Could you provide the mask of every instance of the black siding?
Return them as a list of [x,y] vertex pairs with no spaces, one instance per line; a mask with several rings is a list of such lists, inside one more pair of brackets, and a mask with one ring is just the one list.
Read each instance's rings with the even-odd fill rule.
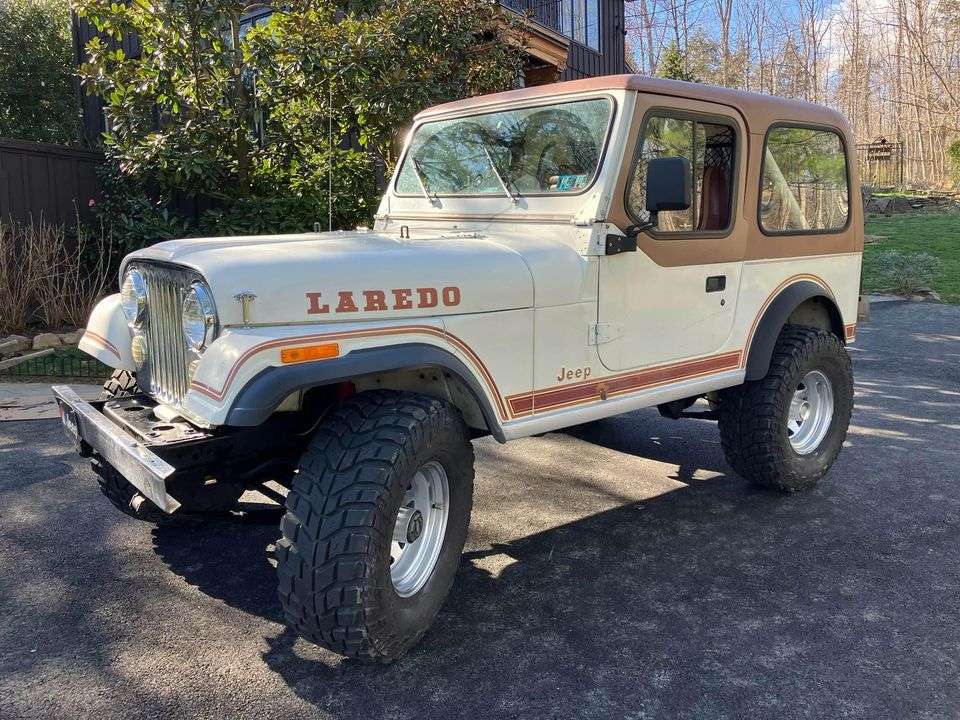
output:
[[[567,68],[560,79],[569,80],[628,72],[625,59],[624,16],[624,0],[600,0],[600,30],[601,52],[598,52],[571,39]],[[555,31],[560,32],[559,14],[560,0],[502,0],[504,5],[520,12],[530,12],[533,20]]]

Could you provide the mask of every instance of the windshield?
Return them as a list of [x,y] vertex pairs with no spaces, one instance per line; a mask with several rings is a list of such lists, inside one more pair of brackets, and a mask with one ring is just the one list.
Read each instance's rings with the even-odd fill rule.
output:
[[606,98],[504,111],[425,123],[416,130],[396,181],[396,191],[401,194],[457,195],[550,194],[583,192],[592,182],[597,172],[610,122],[612,102]]

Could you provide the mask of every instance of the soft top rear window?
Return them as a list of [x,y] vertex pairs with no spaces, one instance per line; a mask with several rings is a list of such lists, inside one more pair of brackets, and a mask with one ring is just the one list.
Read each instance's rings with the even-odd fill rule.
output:
[[611,122],[613,102],[602,98],[495,112],[424,123],[416,130],[397,177],[396,191],[401,194],[416,194],[473,196],[496,195],[508,192],[519,195],[577,194],[586,190],[592,183],[598,171]]

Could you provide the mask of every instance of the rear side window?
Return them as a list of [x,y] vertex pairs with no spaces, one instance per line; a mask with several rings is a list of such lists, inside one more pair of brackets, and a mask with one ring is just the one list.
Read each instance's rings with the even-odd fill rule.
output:
[[846,226],[849,212],[849,195],[847,166],[843,142],[837,132],[800,127],[778,126],[768,132],[764,154],[760,196],[759,219],[761,229],[770,233],[841,230]]
[[652,115],[646,119],[634,174],[628,190],[627,205],[629,213],[636,222],[648,221],[648,214],[645,209],[647,166],[651,159],[667,157],[683,157],[689,160],[692,172],[691,205],[689,209],[680,211],[663,211],[658,214],[657,234],[725,231],[729,227],[732,210],[736,133],[732,126],[720,122],[664,115]]

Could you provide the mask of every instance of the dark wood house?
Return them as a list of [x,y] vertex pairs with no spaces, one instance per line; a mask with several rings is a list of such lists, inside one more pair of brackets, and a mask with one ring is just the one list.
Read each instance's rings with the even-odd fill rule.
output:
[[[524,43],[528,52],[523,77],[518,79],[518,85],[534,85],[631,71],[625,54],[624,19],[624,4],[634,0],[501,0],[502,5],[524,17]],[[98,145],[106,126],[103,103],[99,97],[83,95],[82,101],[85,135],[92,145]],[[97,32],[86,20],[75,17],[73,32],[75,54],[78,65],[83,61],[86,44]],[[140,49],[137,37],[125,37],[121,46],[128,56],[138,56]],[[246,19],[251,23],[262,21],[271,14],[269,10],[258,10]]]
[[629,72],[625,51],[624,0],[501,0],[504,6],[520,14],[526,19],[528,57],[523,84],[530,85]]

